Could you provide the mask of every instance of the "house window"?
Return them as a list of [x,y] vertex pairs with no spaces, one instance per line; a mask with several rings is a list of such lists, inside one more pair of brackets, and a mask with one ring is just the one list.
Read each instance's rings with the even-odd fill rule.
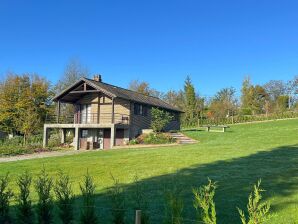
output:
[[137,104],[137,102],[134,106],[134,114],[136,115],[147,116],[148,110],[147,106],[142,104]]

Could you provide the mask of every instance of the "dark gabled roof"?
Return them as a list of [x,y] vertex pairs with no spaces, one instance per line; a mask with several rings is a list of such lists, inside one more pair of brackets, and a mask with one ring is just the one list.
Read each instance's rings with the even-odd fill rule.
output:
[[178,108],[173,106],[158,98],[157,97],[149,96],[133,91],[112,85],[102,82],[100,82],[86,78],[82,77],[78,81],[68,88],[53,98],[54,102],[58,100],[65,95],[74,88],[79,85],[83,82],[85,82],[89,85],[97,90],[101,91],[111,97],[117,97],[128,100],[136,102],[153,106],[170,110],[180,112],[184,112]]

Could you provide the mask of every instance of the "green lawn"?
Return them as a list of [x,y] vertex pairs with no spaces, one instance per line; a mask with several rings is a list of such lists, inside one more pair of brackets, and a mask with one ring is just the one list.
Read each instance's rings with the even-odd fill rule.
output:
[[[183,185],[183,193],[185,200],[185,216],[191,220],[195,215],[192,204],[191,187],[200,185],[207,182],[207,177],[219,183],[215,198],[219,223],[241,223],[235,206],[245,208],[247,198],[252,186],[258,179],[262,177],[262,187],[267,190],[264,194],[266,200],[270,200],[274,214],[269,223],[295,223],[298,219],[298,119],[290,120],[248,124],[234,125],[225,133],[209,133],[202,131],[185,131],[186,134],[200,141],[200,143],[193,145],[179,146],[150,149],[130,149],[93,152],[70,156],[40,159],[0,164],[0,175],[9,171],[13,179],[27,169],[34,174],[38,173],[43,165],[53,176],[57,175],[57,170],[62,169],[71,175],[77,195],[79,191],[78,185],[87,169],[96,179],[98,198],[98,207],[109,207],[106,197],[106,191],[112,184],[110,173],[124,183],[126,188],[128,201],[127,209],[131,207],[129,199],[130,192],[133,188],[133,176],[137,174],[146,188],[150,198],[150,209],[155,223],[159,223],[159,216],[163,214],[163,191],[165,187],[170,188],[173,182]],[[99,209],[102,216],[106,214],[105,210]]]

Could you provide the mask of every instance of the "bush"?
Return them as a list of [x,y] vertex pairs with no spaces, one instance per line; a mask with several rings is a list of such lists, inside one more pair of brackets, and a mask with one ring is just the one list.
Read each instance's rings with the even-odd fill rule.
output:
[[151,123],[151,128],[152,128],[154,132],[161,132],[165,127],[172,119],[173,118],[170,114],[170,113],[163,110],[161,110],[157,108],[152,108],[151,113],[152,120]]
[[194,208],[195,208],[197,212],[198,222],[201,222],[205,224],[216,224],[216,213],[214,199],[216,184],[209,179],[208,181],[209,181],[207,185],[203,186],[198,189],[193,189],[194,199]]
[[249,198],[247,208],[248,217],[246,217],[245,212],[238,208],[238,212],[239,212],[242,224],[261,224],[268,220],[270,218],[269,213],[270,208],[270,204],[266,202],[262,202],[262,197],[261,192],[265,191],[264,190],[260,188],[261,181],[259,179],[258,184],[254,185],[254,189],[252,193],[249,196]]
[[38,195],[37,210],[38,223],[43,224],[48,224],[52,223],[53,219],[53,215],[52,212],[53,206],[52,197],[51,193],[53,185],[53,181],[51,177],[50,178],[46,172],[45,168],[43,168],[40,173],[35,183],[35,188]]
[[141,136],[138,138],[141,143],[148,144],[163,144],[174,143],[175,141],[169,134],[161,133],[151,133],[149,134],[145,134]]
[[8,188],[9,182],[9,177],[8,172],[6,175],[0,178],[0,223],[4,223],[7,224],[11,223],[11,218],[9,213],[10,207],[9,208],[10,200],[13,196],[12,190]]
[[30,197],[30,188],[32,181],[32,177],[27,170],[21,175],[19,176],[17,180],[17,184],[19,189],[19,193],[17,196],[17,202],[18,200],[17,209],[17,217],[18,223],[23,224],[32,224],[34,219],[34,214],[32,208],[32,203]]
[[114,184],[109,191],[110,200],[112,209],[112,215],[113,221],[112,219],[113,224],[124,224],[125,214],[125,199],[124,195],[123,188],[119,182],[119,180],[114,178],[111,174]]
[[95,185],[93,179],[90,175],[87,169],[87,173],[84,178],[84,181],[81,185],[80,183],[80,188],[82,193],[83,203],[83,207],[81,213],[80,222],[83,224],[94,224],[98,223],[98,220],[95,209]]
[[72,188],[69,176],[60,171],[57,179],[55,185],[54,190],[56,195],[57,201],[57,205],[59,209],[59,216],[63,224],[71,224],[73,221],[73,202],[74,200]]
[[181,187],[177,185],[176,181],[174,180],[172,185],[172,189],[168,189],[168,187],[165,191],[165,214],[163,223],[166,224],[181,224],[183,223],[183,219],[182,212],[183,214],[184,204],[182,194],[182,189]]
[[134,203],[134,210],[141,210],[142,212],[141,219],[141,223],[144,224],[149,224],[150,222],[149,215],[147,211],[148,209],[148,198],[146,192],[146,191],[141,183],[139,183],[139,179],[137,175],[134,178],[134,188],[132,196],[132,200]]

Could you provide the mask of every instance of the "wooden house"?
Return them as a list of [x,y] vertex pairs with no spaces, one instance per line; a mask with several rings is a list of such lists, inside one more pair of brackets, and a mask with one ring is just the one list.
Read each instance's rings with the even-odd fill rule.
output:
[[[76,150],[81,149],[108,149],[114,146],[118,146],[126,144],[129,140],[134,138],[141,134],[143,129],[149,129],[151,124],[151,108],[156,107],[170,112],[173,116],[173,120],[167,125],[166,130],[180,130],[180,115],[182,111],[177,108],[172,106],[158,98],[146,95],[102,82],[101,76],[97,75],[94,79],[82,78],[65,90],[54,97],[53,101],[57,102],[57,113],[55,122],[47,122],[44,126],[44,135],[43,146],[47,146],[49,135],[49,129],[60,129],[62,134],[61,141],[64,144],[66,136],[66,130],[73,130],[74,134],[74,146]],[[73,104],[74,111],[70,113],[61,115],[61,104]]]

